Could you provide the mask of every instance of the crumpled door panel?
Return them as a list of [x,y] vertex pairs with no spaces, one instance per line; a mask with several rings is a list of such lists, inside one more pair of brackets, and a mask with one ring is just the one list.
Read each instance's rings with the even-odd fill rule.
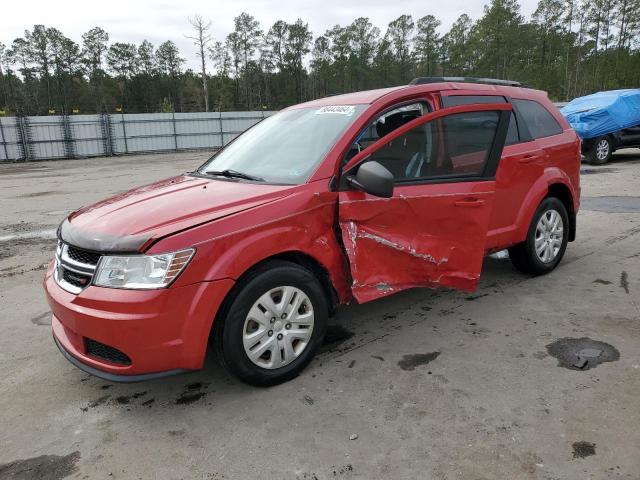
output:
[[353,281],[352,290],[354,297],[361,303],[414,287],[450,287],[472,292],[477,286],[483,259],[489,216],[491,212],[495,181],[398,186],[393,198],[381,199],[356,191],[341,192],[339,218],[343,241],[349,262]]

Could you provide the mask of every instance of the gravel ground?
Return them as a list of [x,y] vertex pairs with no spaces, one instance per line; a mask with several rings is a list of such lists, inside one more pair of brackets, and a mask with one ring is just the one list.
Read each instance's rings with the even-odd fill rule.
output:
[[[211,357],[201,372],[135,385],[113,385],[87,375],[67,363],[51,340],[49,313],[40,284],[45,264],[53,254],[55,228],[66,214],[80,206],[134,186],[197,167],[207,156],[201,153],[0,165],[0,330],[0,426],[0,479],[114,478],[119,479],[336,479],[640,479],[640,151],[620,151],[606,167],[583,166],[583,209],[578,216],[578,238],[569,247],[561,266],[547,277],[529,278],[516,272],[505,258],[486,258],[481,286],[474,295],[451,291],[413,290],[367,304],[342,307],[332,322],[323,352],[297,380],[269,389],[250,388],[225,374]],[[579,350],[586,363],[581,369],[575,353]]]

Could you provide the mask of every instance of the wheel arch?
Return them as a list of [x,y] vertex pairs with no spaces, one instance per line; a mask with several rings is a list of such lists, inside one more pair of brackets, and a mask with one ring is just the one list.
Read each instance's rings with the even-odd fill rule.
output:
[[621,142],[620,140],[620,136],[619,132],[616,132],[605,135],[603,135],[610,138],[611,147],[612,149],[611,153],[613,153],[618,149]]
[[576,226],[577,202],[576,196],[571,186],[570,180],[566,173],[557,168],[554,168],[545,170],[545,174],[538,179],[531,188],[525,199],[518,215],[517,224],[517,236],[518,242],[524,241],[526,237],[533,217],[540,203],[546,198],[552,196],[559,198],[565,206],[570,219],[569,241],[574,241],[576,234]]
[[574,206],[574,200],[571,191],[567,185],[560,182],[549,185],[546,197],[553,197],[557,198],[562,202],[566,209],[569,217],[569,232],[568,241],[571,242],[575,240],[576,234],[576,214]]
[[230,307],[236,296],[248,281],[266,269],[270,263],[280,261],[293,263],[310,271],[318,280],[325,294],[329,308],[329,314],[332,315],[340,302],[339,297],[333,284],[329,273],[325,266],[317,259],[305,252],[294,250],[280,252],[262,259],[251,266],[241,274],[225,297],[216,313],[210,335],[215,340],[224,325],[224,319],[227,315]]

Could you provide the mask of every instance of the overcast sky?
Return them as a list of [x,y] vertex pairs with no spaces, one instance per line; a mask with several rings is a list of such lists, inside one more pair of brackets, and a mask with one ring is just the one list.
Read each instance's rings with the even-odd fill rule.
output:
[[[291,23],[300,17],[308,23],[315,37],[336,24],[345,25],[360,16],[369,17],[374,25],[378,26],[383,34],[388,23],[402,14],[410,14],[416,19],[428,14],[434,15],[442,21],[442,30],[446,31],[459,15],[466,13],[475,20],[482,14],[484,4],[490,0],[369,0],[363,1],[337,0],[237,0],[233,1],[197,0],[57,0],[28,0],[20,1],[0,0],[2,15],[2,26],[0,30],[0,42],[9,45],[13,39],[23,35],[24,30],[38,23],[57,28],[80,44],[82,33],[94,26],[100,26],[110,34],[110,42],[130,42],[139,43],[146,38],[156,46],[166,40],[172,40],[178,45],[189,66],[196,67],[195,53],[190,40],[184,37],[191,32],[186,18],[197,13],[212,21],[212,34],[216,40],[223,40],[233,28],[233,18],[244,11],[254,16],[260,23],[263,30],[267,30],[275,21],[281,19]],[[523,15],[530,16],[537,4],[537,0],[520,0]]]

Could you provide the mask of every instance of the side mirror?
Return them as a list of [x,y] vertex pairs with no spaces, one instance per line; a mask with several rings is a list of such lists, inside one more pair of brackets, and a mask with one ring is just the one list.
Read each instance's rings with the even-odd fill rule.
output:
[[359,166],[355,176],[349,175],[346,179],[348,184],[354,188],[363,191],[372,195],[384,198],[392,198],[394,186],[392,173],[379,163],[375,161],[367,161]]

